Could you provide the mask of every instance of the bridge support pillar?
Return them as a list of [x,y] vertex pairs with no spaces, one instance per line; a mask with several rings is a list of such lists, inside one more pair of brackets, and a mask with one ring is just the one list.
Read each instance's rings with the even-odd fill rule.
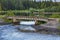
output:
[[13,24],[15,25],[19,25],[20,24],[18,20],[17,22],[17,19],[13,18]]
[[39,24],[38,23],[37,19],[36,21],[35,19],[35,25]]
[[13,22],[16,22],[16,20],[17,19],[13,18]]

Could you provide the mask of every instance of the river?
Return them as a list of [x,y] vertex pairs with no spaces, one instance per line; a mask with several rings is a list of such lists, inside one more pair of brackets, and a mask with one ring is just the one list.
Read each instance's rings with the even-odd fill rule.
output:
[[[23,32],[19,31],[16,29],[17,27],[10,25],[0,25],[0,40],[60,40],[60,36],[56,35],[51,35],[45,34],[35,33],[27,32]],[[19,27],[21,27],[20,25]]]

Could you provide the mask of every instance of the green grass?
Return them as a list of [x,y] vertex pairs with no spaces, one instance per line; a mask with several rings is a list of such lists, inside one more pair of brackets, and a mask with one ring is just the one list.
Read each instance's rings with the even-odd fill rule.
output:
[[29,10],[9,10],[7,11],[0,11],[1,12],[18,12],[23,13],[23,12],[27,13],[31,11]]
[[60,26],[58,26],[57,29],[60,29]]
[[4,18],[6,16],[4,15],[0,15],[0,18]]

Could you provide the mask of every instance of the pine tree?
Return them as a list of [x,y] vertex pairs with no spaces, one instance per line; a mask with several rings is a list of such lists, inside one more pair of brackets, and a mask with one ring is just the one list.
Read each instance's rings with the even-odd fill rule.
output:
[[2,11],[1,2],[0,4],[0,11]]

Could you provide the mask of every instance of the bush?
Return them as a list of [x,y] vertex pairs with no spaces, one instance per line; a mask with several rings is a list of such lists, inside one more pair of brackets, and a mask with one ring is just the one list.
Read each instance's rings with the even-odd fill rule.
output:
[[8,19],[3,19],[6,21],[4,22],[11,23],[12,23],[12,20]]
[[45,9],[45,12],[60,12],[60,6],[52,6],[54,7],[49,7]]
[[14,16],[14,13],[11,11],[9,11],[4,15],[9,16]]
[[60,26],[58,26],[57,29],[60,29]]
[[36,24],[36,25],[45,24],[47,22],[43,21],[38,21]]
[[57,14],[53,13],[50,17],[53,18],[60,18],[60,15],[56,13]]

